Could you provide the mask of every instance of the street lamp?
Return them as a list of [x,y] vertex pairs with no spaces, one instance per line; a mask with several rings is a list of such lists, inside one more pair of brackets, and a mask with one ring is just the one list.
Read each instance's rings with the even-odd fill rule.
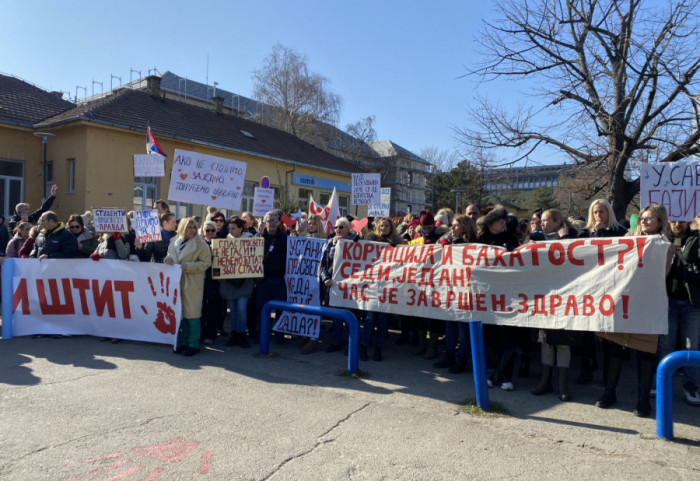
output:
[[34,135],[42,138],[43,150],[43,195],[42,202],[46,200],[47,198],[47,143],[48,138],[55,137],[55,134],[46,132],[35,132]]
[[464,190],[456,190],[454,189],[449,191],[452,193],[455,193],[455,209],[454,213],[456,216],[459,212],[459,200],[460,194],[467,192]]

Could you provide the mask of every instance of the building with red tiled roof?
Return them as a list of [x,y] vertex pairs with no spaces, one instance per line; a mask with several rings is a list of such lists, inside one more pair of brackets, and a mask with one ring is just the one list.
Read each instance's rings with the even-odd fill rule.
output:
[[[150,206],[154,199],[167,197],[174,152],[178,149],[242,161],[247,164],[242,210],[251,210],[253,191],[263,176],[269,177],[279,199],[286,197],[286,206],[298,201],[307,202],[309,193],[322,202],[336,186],[341,200],[341,208],[348,212],[352,172],[361,172],[356,164],[335,156],[285,132],[235,116],[224,113],[219,102],[208,108],[186,102],[160,89],[160,78],[155,76],[144,79],[145,89],[121,88],[77,104],[62,99],[60,94],[46,91],[13,77],[0,75],[0,169],[14,174],[15,184],[6,185],[3,211],[9,214],[16,203],[23,200],[37,206],[43,190],[42,144],[34,133],[40,131],[54,134],[47,143],[47,183],[59,184],[59,194],[54,205],[62,219],[73,213],[99,207],[140,208]],[[148,125],[167,155],[165,176],[158,178],[133,178],[133,155],[145,153],[145,136]],[[178,214],[203,215],[205,206],[180,204]],[[361,206],[358,215],[363,215]]]

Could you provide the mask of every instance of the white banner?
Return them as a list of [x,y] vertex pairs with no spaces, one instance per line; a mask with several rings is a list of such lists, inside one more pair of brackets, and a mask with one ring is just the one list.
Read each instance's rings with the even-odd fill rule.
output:
[[[326,241],[322,239],[289,236],[287,240],[287,263],[285,279],[287,290],[287,302],[308,305],[320,305],[320,292],[318,271],[323,249]],[[280,332],[309,337],[315,339],[319,337],[321,321],[319,316],[295,312],[284,311],[272,329]]]
[[159,218],[157,209],[149,210],[134,211],[131,226],[133,227],[137,237],[143,243],[159,241],[161,238],[161,234]]
[[642,208],[654,203],[665,206],[670,220],[679,221],[692,221],[696,215],[700,214],[700,160],[690,162],[678,162],[650,163],[642,164],[640,194],[640,203]]
[[513,252],[481,244],[396,246],[369,242],[340,241],[334,261],[333,281],[329,303],[334,306],[459,321],[479,320],[485,323],[526,327],[650,334],[666,334],[668,303],[665,284],[665,263],[669,243],[659,236],[598,238],[531,243]]
[[274,208],[274,197],[275,189],[269,188],[256,187],[254,190],[254,194],[253,215],[256,217],[263,217],[266,213]]
[[111,233],[115,232],[124,233],[128,232],[125,209],[92,209],[95,229],[99,233]]
[[162,177],[165,175],[164,166],[164,157],[158,154],[134,154],[134,176],[137,177],[143,176],[144,177]]
[[381,203],[381,174],[356,174],[352,173],[352,205],[375,205]]
[[175,345],[181,317],[180,286],[181,269],[177,266],[172,267],[162,264],[133,262],[103,259],[96,262],[89,259],[53,260],[15,259],[13,282],[13,335],[51,334],[88,335],[169,344]]
[[381,203],[376,205],[372,205],[368,206],[368,217],[377,217],[375,218],[388,217],[390,213],[391,188],[381,188]]
[[221,207],[240,211],[246,168],[246,163],[244,162],[176,149],[168,195],[168,200]]

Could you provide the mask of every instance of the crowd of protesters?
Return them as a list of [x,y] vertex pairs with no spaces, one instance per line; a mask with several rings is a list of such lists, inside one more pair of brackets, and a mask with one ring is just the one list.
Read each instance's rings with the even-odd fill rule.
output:
[[[339,240],[383,242],[394,246],[420,239],[421,244],[459,244],[476,243],[495,246],[511,251],[530,242],[588,237],[662,236],[672,242],[667,257],[666,284],[669,302],[668,335],[659,336],[657,352],[632,349],[589,332],[486,325],[484,330],[489,386],[511,391],[515,388],[515,365],[519,364],[518,378],[529,377],[531,357],[539,355],[542,364],[539,381],[530,391],[537,396],[556,392],[561,402],[573,399],[568,389],[572,360],[577,360],[579,385],[591,383],[594,369],[600,368],[605,392],[595,405],[605,409],[617,403],[616,389],[624,360],[634,357],[637,364],[637,398],[633,414],[642,417],[650,416],[653,374],[660,357],[679,349],[697,350],[700,343],[700,235],[697,229],[700,215],[693,222],[669,222],[664,206],[653,204],[641,210],[632,229],[626,221],[618,222],[609,202],[601,198],[591,203],[587,218],[567,218],[559,209],[535,210],[530,218],[520,220],[502,206],[468,205],[463,214],[442,208],[434,214],[428,210],[399,217],[371,218],[355,233],[351,216],[337,218],[329,235],[320,216],[301,213],[291,226],[282,222],[283,213],[274,209],[258,220],[249,211],[229,218],[214,207],[208,207],[206,218],[186,217],[178,221],[165,200],[155,201],[153,208],[159,212],[161,240],[141,244],[130,225],[131,213],[126,216],[130,232],[95,233],[90,212],[70,215],[64,224],[51,209],[57,189],[54,185],[49,196],[40,208],[32,213],[29,204],[19,203],[7,226],[0,224],[0,256],[45,259],[85,258],[164,263],[181,269],[182,320],[175,352],[189,357],[199,353],[202,345],[212,344],[225,336],[225,346],[247,348],[259,341],[260,309],[268,300],[286,300],[285,273],[288,235],[326,239],[318,272],[321,304],[328,305],[328,292],[333,283],[333,256]],[[471,370],[469,330],[466,323],[376,312],[353,311],[363,324],[360,342],[360,359],[367,362],[371,345],[373,361],[382,361],[390,327],[398,333],[395,343],[432,362],[434,368],[458,374]],[[213,279],[211,243],[213,239],[255,237],[264,238],[263,279]],[[697,367],[683,368],[683,389],[686,403],[700,407]],[[331,339],[323,347],[325,352],[347,351],[347,333],[341,320],[331,322]],[[318,350],[320,340],[303,338],[301,353],[311,354]],[[276,333],[277,342],[286,342],[289,336]],[[225,318],[230,319],[230,333],[224,332]]]

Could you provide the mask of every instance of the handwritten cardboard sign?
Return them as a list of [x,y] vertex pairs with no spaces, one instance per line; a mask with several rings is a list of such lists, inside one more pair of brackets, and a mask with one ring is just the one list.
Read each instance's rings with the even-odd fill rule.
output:
[[104,233],[105,232],[110,233],[117,232],[124,233],[128,232],[126,217],[126,211],[123,209],[93,209],[93,218],[96,232]]
[[381,203],[381,174],[377,173],[378,174],[352,174],[352,205],[375,205]]
[[159,218],[157,209],[148,210],[134,211],[131,223],[139,240],[143,243],[159,241],[161,238],[161,234]]
[[176,149],[171,175],[168,199],[183,202],[221,207],[240,211],[246,168],[246,163],[244,162]]
[[268,211],[273,210],[275,189],[269,188],[255,187],[254,194],[253,215],[256,217],[263,217]]
[[164,157],[156,154],[134,154],[134,177],[162,177],[165,175],[164,164]]
[[640,204],[642,208],[654,203],[663,205],[667,211],[669,220],[678,221],[692,221],[695,216],[700,213],[700,161],[652,163],[642,164],[640,194]]
[[212,240],[212,252],[213,256],[212,265],[212,278],[217,279],[256,278],[262,278],[264,275],[263,269],[264,239],[261,237],[249,237],[233,239],[229,238]]

